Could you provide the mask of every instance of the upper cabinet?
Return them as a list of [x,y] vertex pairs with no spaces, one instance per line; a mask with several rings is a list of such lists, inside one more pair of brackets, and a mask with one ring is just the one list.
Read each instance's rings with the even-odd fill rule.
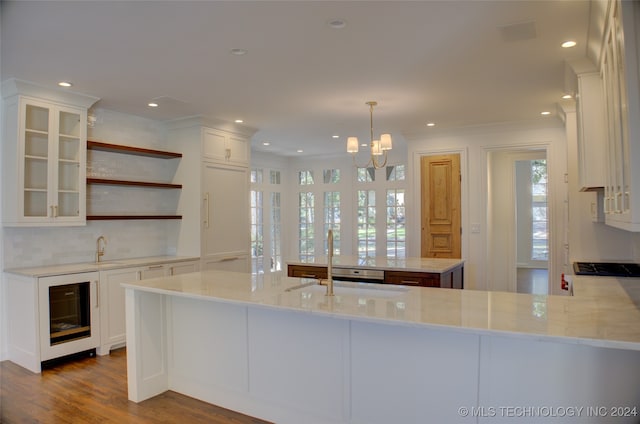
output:
[[202,152],[204,160],[212,160],[218,162],[224,162],[230,164],[244,166],[248,166],[250,153],[249,140],[246,138],[233,133],[211,128],[203,128],[203,135]]
[[603,188],[605,179],[605,165],[604,161],[606,144],[602,81],[599,72],[577,74],[578,87],[577,104],[578,134],[578,165],[579,181],[581,191],[589,191]]
[[5,104],[3,150],[3,221],[6,226],[20,226],[84,225],[86,221],[85,205],[86,201],[85,177],[86,167],[86,130],[87,108],[98,99],[91,97],[67,93],[62,93],[13,79],[4,82],[2,88]]
[[640,41],[638,30],[640,26],[640,4],[636,2],[612,0],[609,4],[605,28],[600,65],[602,78],[606,123],[606,154],[604,201],[605,222],[609,225],[629,231],[640,231],[640,167],[636,165],[640,162],[640,120],[636,119],[640,114],[640,75],[638,63],[638,48]]

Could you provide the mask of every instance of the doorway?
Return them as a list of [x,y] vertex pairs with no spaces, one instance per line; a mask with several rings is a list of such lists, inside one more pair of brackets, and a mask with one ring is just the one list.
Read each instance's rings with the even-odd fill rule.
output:
[[549,285],[550,231],[547,195],[548,180],[546,147],[512,148],[489,150],[487,154],[487,288],[493,290],[541,294],[547,294]]

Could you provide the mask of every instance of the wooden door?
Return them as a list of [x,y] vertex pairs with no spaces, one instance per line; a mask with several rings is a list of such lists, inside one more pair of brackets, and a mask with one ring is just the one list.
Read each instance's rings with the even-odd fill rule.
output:
[[460,154],[448,154],[444,155],[422,156],[421,162],[421,256],[437,258],[461,258],[461,187]]

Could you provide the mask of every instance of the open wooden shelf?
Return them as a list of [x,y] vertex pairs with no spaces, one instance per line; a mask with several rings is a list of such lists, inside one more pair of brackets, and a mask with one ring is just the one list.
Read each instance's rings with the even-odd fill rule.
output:
[[178,220],[182,219],[182,215],[87,215],[86,219],[91,221],[104,220],[162,220]]
[[169,159],[182,157],[181,153],[170,152],[158,150],[144,148],[128,146],[113,144],[90,140],[87,140],[87,149],[92,150],[103,151],[115,153],[119,153],[149,157]]
[[87,184],[102,185],[110,185],[133,186],[137,186],[153,188],[174,189],[181,189],[183,185],[179,184],[166,183],[150,182],[136,181],[124,180],[108,179],[89,177],[86,182]]

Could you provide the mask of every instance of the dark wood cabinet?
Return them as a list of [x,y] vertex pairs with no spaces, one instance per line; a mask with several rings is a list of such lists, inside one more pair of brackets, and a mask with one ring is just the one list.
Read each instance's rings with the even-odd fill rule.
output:
[[394,271],[385,271],[385,275],[384,282],[388,284],[393,284],[410,286],[431,287],[441,287],[440,280],[440,274],[436,273],[422,273],[416,272]]
[[303,278],[311,278],[326,279],[328,274],[327,271],[327,267],[320,266],[294,265],[288,265],[288,276],[292,277]]
[[[463,265],[443,273],[422,272],[408,271],[384,270],[384,280],[379,283],[424,287],[434,287],[463,289]],[[310,278],[327,279],[327,267],[314,265],[301,265],[288,265],[288,276],[299,278]]]

